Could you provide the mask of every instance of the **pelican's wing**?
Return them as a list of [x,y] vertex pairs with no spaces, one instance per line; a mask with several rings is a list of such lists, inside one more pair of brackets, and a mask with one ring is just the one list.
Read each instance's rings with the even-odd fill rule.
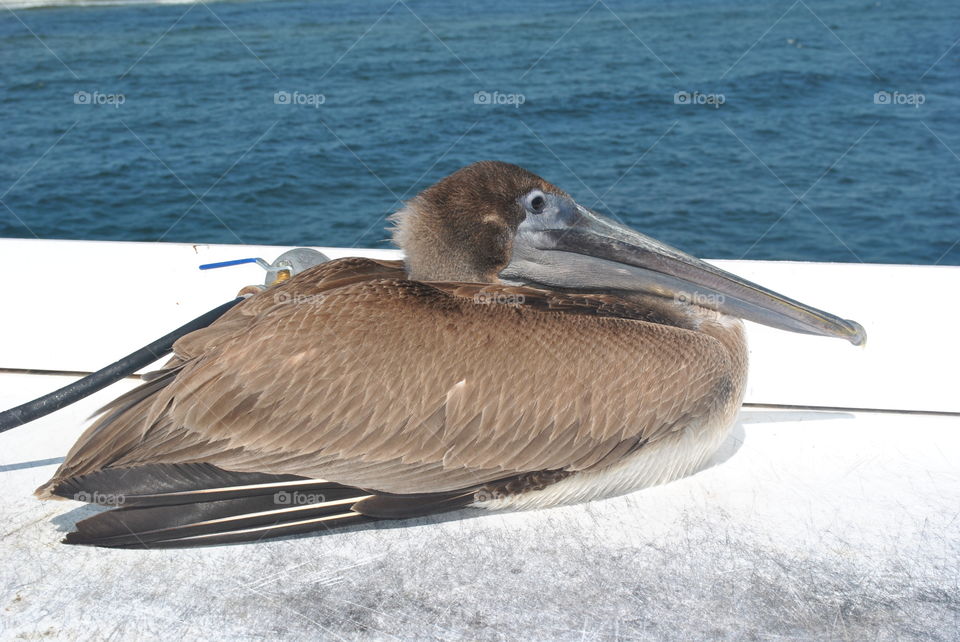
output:
[[165,374],[125,397],[82,437],[53,481],[106,468],[131,468],[162,464],[210,464],[228,471],[317,478],[350,486],[397,494],[446,492],[533,471],[578,471],[603,466],[650,441],[716,413],[730,401],[731,378],[737,366],[721,343],[704,333],[638,320],[644,313],[612,298],[556,294],[525,288],[452,284],[426,284],[397,278],[393,267],[378,264],[351,267],[352,275],[321,279],[322,271],[304,273],[283,286],[261,293],[213,326],[183,338],[177,345],[179,361]]

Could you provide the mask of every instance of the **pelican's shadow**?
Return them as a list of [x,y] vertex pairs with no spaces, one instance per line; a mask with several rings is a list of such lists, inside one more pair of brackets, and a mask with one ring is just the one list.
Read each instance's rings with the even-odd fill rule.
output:
[[81,505],[51,518],[51,522],[57,527],[58,532],[67,533],[74,531],[77,523],[94,515],[105,512],[112,509],[110,507],[93,504],[81,504]]
[[[745,443],[746,437],[745,425],[758,424],[793,423],[809,419],[802,416],[803,409],[783,408],[770,408],[746,406],[742,408],[730,433],[714,454],[694,474],[704,471],[727,461],[735,455]],[[816,421],[850,419],[855,416],[848,412],[811,410],[807,412],[814,413]]]

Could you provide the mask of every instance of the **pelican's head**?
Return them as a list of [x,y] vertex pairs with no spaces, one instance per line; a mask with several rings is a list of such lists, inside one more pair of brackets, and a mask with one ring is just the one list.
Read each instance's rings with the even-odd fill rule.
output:
[[867,338],[863,326],[793,300],[720,269],[581,206],[564,191],[523,168],[503,162],[485,161],[467,166],[423,191],[393,216],[395,242],[404,250],[409,278],[422,281],[507,282],[591,292],[629,292],[665,297],[789,331],[843,338],[858,346]]

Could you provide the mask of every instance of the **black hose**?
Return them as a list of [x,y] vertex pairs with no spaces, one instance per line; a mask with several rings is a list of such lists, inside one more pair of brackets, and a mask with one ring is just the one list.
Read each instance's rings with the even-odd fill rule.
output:
[[0,413],[0,433],[7,431],[35,420],[78,401],[98,391],[146,366],[171,352],[175,341],[186,334],[208,326],[246,297],[238,297],[206,313],[140,349],[106,367],[60,389],[29,402]]

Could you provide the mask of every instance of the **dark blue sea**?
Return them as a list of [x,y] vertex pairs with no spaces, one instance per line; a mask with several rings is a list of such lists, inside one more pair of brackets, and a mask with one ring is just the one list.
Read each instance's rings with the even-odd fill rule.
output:
[[499,159],[523,165],[573,194],[577,199],[664,241],[704,257],[960,264],[960,4],[955,0],[916,2],[837,0],[626,2],[620,0],[447,2],[439,0],[306,2],[292,0],[171,4],[44,4],[11,0],[0,11],[0,237],[387,247],[384,217],[425,186],[475,159]]

